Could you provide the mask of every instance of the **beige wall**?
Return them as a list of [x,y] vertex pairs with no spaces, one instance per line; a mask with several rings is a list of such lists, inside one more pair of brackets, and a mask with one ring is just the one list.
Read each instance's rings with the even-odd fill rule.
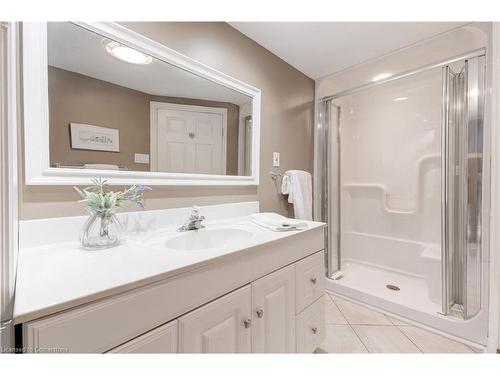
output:
[[[147,171],[151,168],[149,164],[135,163],[134,158],[134,153],[150,154],[150,102],[154,101],[170,103],[222,108],[227,108],[227,149],[226,174],[237,175],[238,159],[238,140],[239,106],[231,103],[185,98],[154,96],[77,73],[49,66],[48,72],[50,131],[50,162],[65,165],[80,165],[88,163],[105,164],[112,164],[132,170]],[[117,129],[120,131],[120,152],[110,152],[75,149],[71,148],[69,122],[75,122]]]
[[[314,81],[304,75],[259,45],[224,23],[158,23],[123,23],[128,27],[186,55],[202,62],[231,76],[262,89],[261,128],[261,181],[259,187],[217,187],[203,188],[157,187],[145,196],[147,209],[153,209],[188,206],[194,204],[202,205],[254,200],[259,200],[262,211],[274,211],[288,215],[293,214],[293,209],[289,206],[268,174],[272,169],[272,151],[281,152],[281,169],[302,169],[312,172],[313,146],[313,117]],[[40,187],[23,185],[20,200],[20,219],[26,219],[84,214],[83,208],[77,201],[78,197],[71,187]]]
[[[150,134],[149,130],[150,116],[150,96],[141,92],[90,77],[54,67],[49,67],[48,74],[49,95],[50,151],[50,163],[59,163],[65,165],[78,165],[87,163],[106,164],[113,164],[135,170],[149,170],[149,164],[134,164],[134,153],[149,154]],[[120,152],[113,152],[71,149],[69,122],[81,123],[117,129],[120,131]]]

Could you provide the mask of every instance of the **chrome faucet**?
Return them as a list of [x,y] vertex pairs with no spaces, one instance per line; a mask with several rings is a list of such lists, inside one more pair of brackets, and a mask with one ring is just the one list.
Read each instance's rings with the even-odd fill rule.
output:
[[200,212],[200,207],[198,206],[193,206],[192,209],[190,216],[183,226],[182,226],[177,230],[181,232],[200,229],[205,227],[202,223],[205,219],[205,217],[200,215],[199,210]]

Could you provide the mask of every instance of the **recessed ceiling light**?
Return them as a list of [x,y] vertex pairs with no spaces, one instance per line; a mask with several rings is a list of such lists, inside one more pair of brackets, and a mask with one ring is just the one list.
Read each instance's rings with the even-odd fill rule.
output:
[[152,61],[152,57],[134,49],[123,45],[114,41],[105,43],[105,48],[108,53],[112,56],[116,58],[129,63],[143,65],[150,64]]
[[394,98],[393,101],[397,102],[404,101],[408,100],[408,97],[396,97],[398,98]]
[[372,78],[372,80],[373,82],[381,80],[389,77],[393,75],[390,73],[382,73],[380,74],[379,74]]

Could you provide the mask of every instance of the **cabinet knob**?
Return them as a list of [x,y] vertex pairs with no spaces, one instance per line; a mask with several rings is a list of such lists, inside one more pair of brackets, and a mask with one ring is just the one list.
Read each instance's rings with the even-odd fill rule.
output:
[[316,327],[312,327],[311,329],[313,333],[313,334],[317,334],[318,328]]
[[263,317],[264,313],[264,311],[261,307],[261,309],[258,309],[256,312],[257,316],[259,319]]
[[312,284],[316,284],[317,280],[317,278],[316,277],[312,277],[310,280]]
[[251,320],[252,319],[248,318],[244,320],[243,323],[244,327],[248,329],[249,327],[250,329],[251,324]]

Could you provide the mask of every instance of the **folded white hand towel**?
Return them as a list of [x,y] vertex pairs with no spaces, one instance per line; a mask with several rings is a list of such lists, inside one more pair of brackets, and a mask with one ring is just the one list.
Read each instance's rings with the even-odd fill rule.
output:
[[253,222],[261,226],[274,231],[289,231],[306,229],[308,224],[294,219],[290,219],[278,214],[274,213],[258,213],[256,214],[252,214],[250,215]]
[[290,170],[285,172],[282,181],[282,194],[288,194],[288,202],[294,205],[295,218],[305,220],[312,220],[312,179],[311,174],[305,171],[297,170]]

